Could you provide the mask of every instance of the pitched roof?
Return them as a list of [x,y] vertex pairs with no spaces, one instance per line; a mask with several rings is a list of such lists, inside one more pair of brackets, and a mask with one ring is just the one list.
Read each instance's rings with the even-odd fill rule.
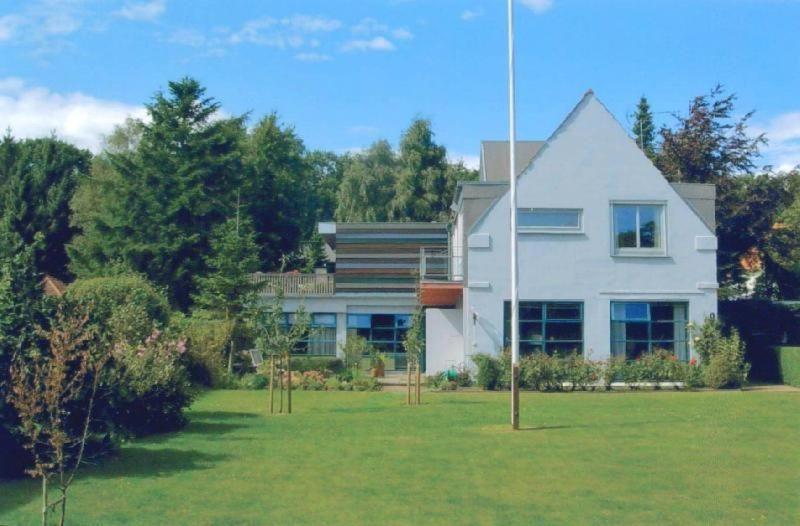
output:
[[66,284],[60,280],[54,277],[49,275],[45,275],[41,282],[42,289],[44,294],[48,296],[62,296],[66,292],[67,288]]
[[[509,141],[482,141],[481,148],[480,180],[486,182],[508,182],[510,157],[509,152]],[[522,173],[539,150],[544,145],[546,141],[517,141],[515,152],[517,177]]]

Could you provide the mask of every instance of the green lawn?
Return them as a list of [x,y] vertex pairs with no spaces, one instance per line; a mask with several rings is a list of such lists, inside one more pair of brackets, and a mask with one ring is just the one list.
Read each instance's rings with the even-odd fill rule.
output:
[[[523,431],[511,432],[508,427],[508,395],[503,393],[428,393],[423,407],[405,407],[403,393],[302,392],[295,395],[295,415],[270,417],[264,414],[265,392],[222,391],[205,394],[190,410],[191,425],[178,433],[126,444],[119,456],[82,472],[71,493],[71,525],[406,524],[800,524],[800,392],[677,392],[522,394]],[[0,483],[0,524],[25,525],[37,523],[38,485],[31,481]]]

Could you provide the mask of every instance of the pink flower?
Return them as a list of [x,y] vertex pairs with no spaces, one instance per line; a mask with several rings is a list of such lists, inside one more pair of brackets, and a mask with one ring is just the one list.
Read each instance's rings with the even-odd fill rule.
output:
[[692,357],[690,361],[690,365],[694,366],[695,364],[696,366],[697,362],[696,358]]
[[186,341],[183,339],[179,339],[176,346],[176,349],[179,354],[182,354],[186,352]]

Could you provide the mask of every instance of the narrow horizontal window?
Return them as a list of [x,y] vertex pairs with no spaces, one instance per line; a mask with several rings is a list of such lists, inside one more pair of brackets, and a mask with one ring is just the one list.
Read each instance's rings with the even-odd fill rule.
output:
[[518,228],[523,231],[534,232],[557,233],[561,232],[570,233],[580,232],[582,229],[582,209],[564,209],[532,208],[528,209],[520,208],[518,211]]

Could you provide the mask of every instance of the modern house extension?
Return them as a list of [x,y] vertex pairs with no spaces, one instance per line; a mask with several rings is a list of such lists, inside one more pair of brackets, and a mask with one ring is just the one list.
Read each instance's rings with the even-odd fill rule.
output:
[[[634,358],[643,353],[663,348],[685,361],[691,357],[688,322],[700,323],[717,310],[715,211],[715,188],[711,185],[669,183],[590,90],[547,141],[522,141],[517,144],[520,326],[520,353],[579,354],[598,361],[615,355]],[[289,291],[285,307],[288,314],[303,303],[320,329],[302,350],[316,354],[334,354],[350,334],[360,334],[391,357],[390,367],[406,366],[401,342],[414,309],[420,304],[426,311],[426,368],[429,373],[472,364],[471,356],[478,353],[499,353],[509,343],[510,329],[508,142],[488,141],[481,145],[480,181],[460,183],[456,192],[451,223],[320,224],[320,231],[330,250],[333,270],[327,274],[270,276]]]

